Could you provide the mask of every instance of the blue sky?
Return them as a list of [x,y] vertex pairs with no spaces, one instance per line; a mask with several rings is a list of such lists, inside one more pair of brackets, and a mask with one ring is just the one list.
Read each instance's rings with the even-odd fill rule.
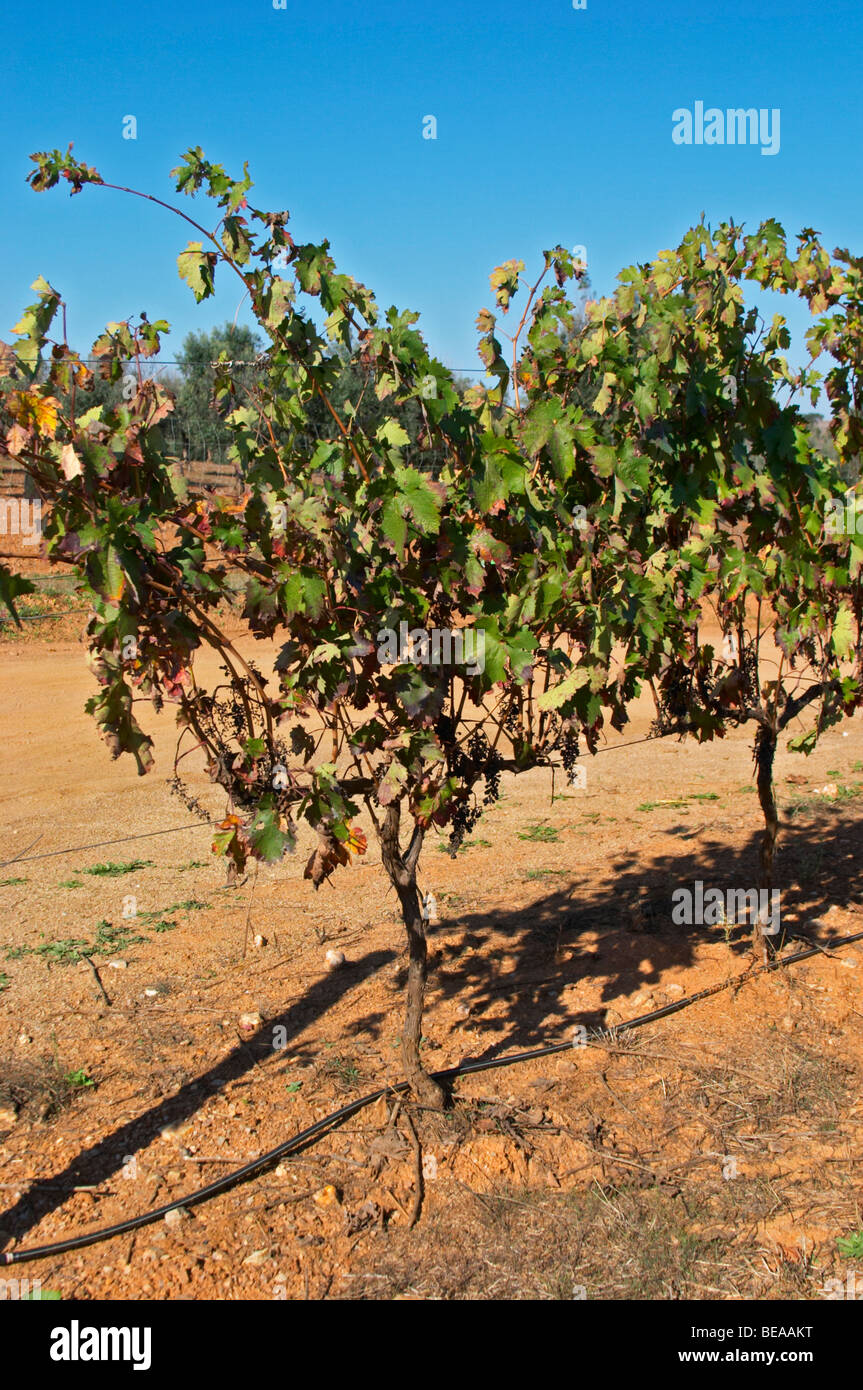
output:
[[[173,324],[162,356],[173,357],[186,332],[234,318],[238,295],[225,274],[217,298],[198,307],[176,273],[176,256],[187,241],[185,226],[161,210],[105,190],[31,192],[24,183],[30,151],[69,144],[107,179],[172,199],[169,171],[190,144],[238,173],[248,158],[257,206],[290,210],[295,240],[330,238],[338,265],[373,288],[381,304],[416,309],[431,348],[454,368],[478,368],[474,316],[491,301],[487,273],[502,260],[521,256],[532,270],[544,246],[585,244],[595,294],[612,291],[619,269],[675,243],[704,210],[713,223],[730,216],[751,226],[775,216],[790,235],[806,224],[820,230],[828,246],[863,251],[863,92],[860,81],[863,23],[859,0],[796,6],[776,0],[731,0],[697,7],[683,1],[587,0],[586,10],[573,10],[572,0],[435,4],[288,0],[285,11],[264,0],[129,4],[94,0],[75,7],[16,6],[5,14],[0,173],[4,195],[0,336],[8,339],[36,275],[43,273],[68,301],[70,340],[87,348],[106,322],[144,310]],[[677,146],[672,141],[672,112],[701,100],[707,106],[781,109],[781,146],[773,157],[752,146]],[[799,343],[808,311],[781,301]],[[126,115],[137,117],[137,140],[121,138]],[[437,118],[437,140],[421,138],[426,115]]]

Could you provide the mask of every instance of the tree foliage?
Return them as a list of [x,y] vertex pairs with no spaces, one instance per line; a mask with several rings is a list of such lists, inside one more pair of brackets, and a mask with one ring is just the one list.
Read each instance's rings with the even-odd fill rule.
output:
[[[210,297],[223,270],[242,281],[265,344],[253,382],[241,381],[226,351],[211,382],[246,486],[242,501],[188,499],[161,435],[174,400],[142,367],[158,353],[165,322],[111,323],[92,349],[103,381],[138,372],[132,399],[84,409],[91,370],[52,330],[62,299],[44,279],[19,324],[2,424],[7,452],[22,461],[52,504],[48,549],[78,569],[90,590],[89,659],[100,689],[88,704],[114,754],[131,752],[143,774],[152,764],[151,742],[134,716],[138,698],[177,705],[179,756],[198,748],[227,801],[214,846],[238,870],[249,856],[275,861],[292,848],[303,819],[319,837],[305,873],[316,886],[366,847],[358,816],[367,812],[402,907],[410,958],[404,1057],[413,1086],[435,1104],[441,1096],[421,1070],[418,1048],[426,963],[416,864],[429,827],[448,827],[455,849],[507,771],[563,764],[596,749],[607,725],[620,730],[644,681],[657,695],[658,730],[720,737],[731,722],[754,718],[763,744],[808,710],[815,721],[796,742],[806,750],[821,730],[861,703],[860,541],[824,530],[827,502],[843,489],[839,467],[860,449],[861,262],[840,251],[831,260],[808,229],[791,257],[781,227],[768,221],[751,237],[731,224],[693,227],[676,249],[622,273],[615,295],[582,306],[576,297],[585,271],[561,245],[544,252],[540,279],[526,284],[522,262],[508,261],[490,275],[495,307],[478,314],[479,351],[490,381],[463,391],[425,345],[414,312],[380,309],[369,289],[336,267],[327,244],[294,243],[287,214],[250,207],[251,178],[233,179],[193,148],[174,172],[178,193],[212,198],[220,212],[212,231],[177,209],[195,231],[177,266],[198,302]],[[835,363],[826,376],[836,461],[817,453],[797,400],[822,380],[812,363],[795,375],[784,358],[789,334],[778,316],[768,328],[743,300],[746,282],[804,296],[816,316],[809,337],[813,358],[827,350]],[[69,152],[33,155],[32,186],[107,184]],[[226,636],[224,616],[240,584],[247,631],[278,646],[265,671]],[[428,631],[482,635],[482,666],[430,655],[418,637]],[[739,647],[717,654],[698,634],[709,606]],[[758,660],[768,629],[785,655],[776,679],[762,687]],[[225,679],[204,689],[194,663],[202,643],[218,652]],[[403,625],[418,636],[413,654],[384,655],[381,637]]]
[[255,363],[263,345],[262,337],[247,326],[227,323],[223,327],[200,333],[188,333],[177,361],[182,374],[172,417],[178,427],[179,443],[186,458],[204,459],[227,450],[231,442],[230,432],[224,420],[231,407],[231,398],[222,398],[222,410],[214,408],[213,397],[216,370],[212,364],[221,359],[231,364],[235,397],[245,401],[254,385],[256,377]]

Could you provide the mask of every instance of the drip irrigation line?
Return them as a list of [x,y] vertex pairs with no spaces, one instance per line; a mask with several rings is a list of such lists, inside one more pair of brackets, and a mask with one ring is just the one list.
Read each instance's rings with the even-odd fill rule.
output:
[[[228,1190],[284,1157],[307,1147],[320,1135],[335,1128],[364,1108],[383,1097],[403,1094],[410,1089],[410,1083],[405,1080],[393,1085],[386,1085],[341,1107],[259,1157],[198,1190],[137,1216],[98,1230],[47,1245],[0,1252],[0,1267],[64,1254],[141,1228],[163,1218],[171,1211],[198,1205]],[[758,976],[801,961],[829,949],[863,940],[862,931],[849,936],[832,939],[822,945],[812,946],[783,958],[778,958],[697,993],[605,1030],[594,1033],[595,1045],[669,1016],[728,988],[741,985]],[[490,1059],[462,1064],[431,1074],[435,1081],[448,1082],[460,1077],[571,1051],[580,1045],[567,1041]]]
[[[23,614],[19,615],[19,621],[32,621],[48,619],[56,619],[65,617],[75,613],[87,614],[89,610],[85,608],[71,608],[58,612],[45,612],[34,614]],[[4,624],[11,625],[16,620],[7,618],[0,618],[0,627]]]

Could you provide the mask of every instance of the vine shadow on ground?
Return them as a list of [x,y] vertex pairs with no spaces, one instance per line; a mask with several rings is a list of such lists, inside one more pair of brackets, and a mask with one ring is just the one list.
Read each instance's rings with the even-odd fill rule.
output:
[[[529,907],[469,913],[458,917],[463,934],[457,942],[447,942],[454,928],[443,925],[431,937],[434,964],[445,967],[431,974],[430,1001],[458,1001],[470,1007],[469,1026],[483,1046],[470,1052],[474,1061],[502,1051],[564,1040],[575,1025],[597,1028],[606,1023],[606,1010],[635,991],[661,991],[669,975],[696,964],[699,945],[727,942],[728,975],[741,973],[752,959],[752,926],[677,925],[672,920],[674,890],[685,888],[694,894],[696,882],[725,892],[757,886],[760,831],[753,831],[741,849],[702,835],[692,847],[644,858],[629,854],[617,855],[600,886],[574,874],[568,887],[540,898]],[[863,905],[863,859],[860,855],[861,823],[841,805],[820,806],[817,822],[792,820],[783,826],[773,883],[780,891],[780,931],[774,940],[786,955],[801,947],[797,937],[822,942],[831,935],[828,925],[818,919],[834,905],[853,909]],[[565,999],[566,986],[601,979],[601,1007],[586,1014]],[[503,951],[483,949],[493,938],[498,946],[503,938]],[[503,969],[500,955],[511,958]]]
[[80,1152],[64,1169],[45,1179],[37,1179],[12,1207],[0,1213],[0,1248],[6,1248],[13,1237],[19,1240],[51,1211],[65,1204],[76,1185],[97,1185],[122,1171],[126,1159],[148,1146],[166,1125],[188,1120],[201,1108],[206,1095],[240,1079],[273,1054],[273,1029],[285,1028],[284,1055],[288,1055],[289,1042],[328,1011],[341,998],[397,958],[393,951],[375,950],[340,971],[322,978],[277,1017],[268,1020],[254,1037],[241,1043],[211,1068],[184,1082],[177,1091],[134,1119],[105,1135],[96,1143]]

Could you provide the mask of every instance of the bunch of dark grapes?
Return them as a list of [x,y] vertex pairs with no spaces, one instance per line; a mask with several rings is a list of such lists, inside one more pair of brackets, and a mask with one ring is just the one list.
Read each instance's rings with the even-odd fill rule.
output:
[[681,729],[688,722],[690,710],[696,702],[694,697],[692,672],[681,659],[675,659],[668,664],[658,681],[660,705],[659,712],[650,729],[650,736],[663,736]]
[[758,680],[758,661],[754,642],[750,642],[745,647],[740,664],[746,684],[746,691],[750,698],[757,700],[759,691]]
[[[500,755],[492,749],[484,732],[477,727],[469,737],[464,750],[453,749],[450,754],[450,769],[467,787],[467,794],[455,804],[452,814],[452,829],[449,842],[451,856],[455,856],[466,835],[472,831],[478,822],[484,809],[499,798],[500,775],[503,764]],[[485,787],[483,801],[480,806],[472,791],[473,786],[480,777],[484,778]]]
[[488,806],[499,800],[500,790],[500,775],[503,763],[501,758],[495,750],[490,750],[484,771],[485,785],[484,805]]
[[441,745],[445,748],[453,743],[455,736],[455,723],[451,715],[445,713],[441,713],[436,724],[436,733]]
[[482,813],[481,809],[472,797],[458,802],[453,809],[452,818],[452,828],[449,839],[449,849],[451,857],[455,857],[465,838],[474,828],[479,820]]
[[562,765],[567,775],[567,779],[571,780],[579,755],[579,743],[577,734],[573,730],[568,728],[562,733],[557,741],[556,747],[560,754]]
[[466,759],[475,769],[483,766],[490,750],[490,746],[484,733],[480,728],[476,728],[468,739],[466,747]]

